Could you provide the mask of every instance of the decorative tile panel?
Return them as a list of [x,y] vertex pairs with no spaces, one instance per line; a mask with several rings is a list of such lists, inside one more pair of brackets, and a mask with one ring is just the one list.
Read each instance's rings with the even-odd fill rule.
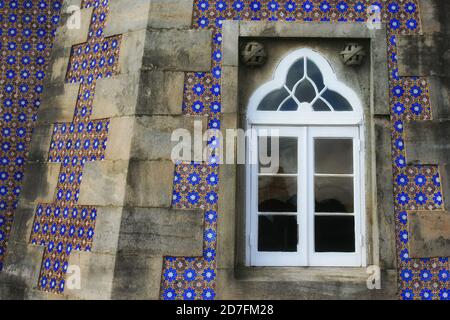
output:
[[118,73],[118,60],[121,36],[116,36],[108,38],[103,38],[103,32],[109,8],[109,1],[85,0],[82,4],[83,8],[94,7],[87,42],[72,47],[66,82],[81,83],[76,105],[74,111],[74,117],[72,123],[61,123],[55,124],[49,152],[49,162],[62,163],[57,185],[54,202],[50,204],[39,204],[36,210],[35,220],[31,237],[31,243],[45,247],[39,280],[38,288],[44,291],[55,293],[63,293],[69,257],[72,251],[90,251],[92,247],[97,212],[94,207],[78,205],[80,186],[82,179],[83,169],[86,162],[103,160],[105,151],[109,126],[109,119],[92,120],[91,117],[97,79],[114,76]]
[[60,20],[61,0],[0,0],[0,35],[1,39],[0,50],[0,119],[1,123],[0,144],[0,271],[3,267],[3,261],[7,252],[9,234],[14,218],[14,214],[21,191],[24,174],[24,164],[28,156],[30,142],[43,88],[43,82],[48,66],[52,44],[55,36],[55,32]]
[[[196,0],[194,3],[193,28],[207,28],[213,30],[212,71],[207,73],[186,73],[183,111],[187,114],[203,114],[209,116],[209,128],[220,129],[221,95],[220,81],[222,69],[222,37],[221,28],[224,20],[251,20],[308,22],[313,21],[350,22],[361,23],[362,29],[370,14],[367,10],[372,4],[381,7],[382,21],[388,23],[389,72],[392,136],[392,155],[394,172],[395,206],[397,245],[399,276],[399,296],[403,299],[448,299],[449,294],[448,277],[448,258],[411,260],[408,256],[407,210],[433,210],[442,208],[442,196],[437,167],[406,167],[404,147],[403,125],[405,121],[432,119],[427,79],[414,77],[399,78],[396,51],[396,34],[418,34],[421,29],[418,0],[384,0],[380,1],[358,0],[333,1],[313,0],[226,0]],[[215,281],[216,229],[215,224],[220,215],[215,205],[207,203],[208,181],[199,172],[199,166],[184,164],[177,167],[174,185],[174,205],[185,207],[201,207],[207,210],[205,218],[204,258],[166,258],[163,275],[161,294],[161,299],[209,299],[215,297]],[[217,175],[217,166],[213,165],[210,170]],[[194,172],[203,178],[198,179]]]
[[[448,258],[428,259],[410,259],[408,255],[407,219],[409,210],[441,210],[443,201],[437,167],[406,166],[403,125],[406,121],[432,119],[427,80],[423,78],[399,78],[396,54],[396,34],[419,34],[420,26],[418,0],[382,0],[378,1],[360,0],[331,1],[313,0],[195,0],[192,27],[201,29],[206,28],[213,30],[212,70],[207,73],[186,73],[183,110],[187,114],[209,115],[209,128],[220,129],[221,95],[221,25],[224,20],[310,21],[354,22],[363,24],[367,19],[367,7],[374,3],[382,7],[382,18],[389,26],[389,63],[391,99],[392,155],[394,174],[394,190],[400,299],[449,299],[448,268]],[[78,206],[77,201],[83,166],[86,161],[100,160],[104,157],[109,120],[90,120],[96,79],[113,75],[117,70],[117,61],[120,37],[104,38],[102,34],[108,11],[108,0],[84,0],[83,7],[95,7],[88,42],[73,48],[66,81],[82,83],[72,123],[56,124],[48,161],[62,163],[55,202],[38,206],[33,234],[31,238],[32,243],[47,246],[41,270],[40,289],[52,292],[61,292],[64,287],[64,276],[68,255],[73,250],[90,250],[95,226],[95,208]],[[0,0],[1,48],[0,103],[1,130],[0,181],[0,270],[7,248],[7,242],[23,178],[23,172],[48,62],[55,29],[59,21],[60,0]],[[205,210],[204,256],[194,258],[165,257],[161,293],[162,299],[215,299],[216,255],[216,224],[221,215],[217,211],[218,167],[212,163],[199,165],[179,164],[175,171],[173,205],[179,208],[201,208]]]

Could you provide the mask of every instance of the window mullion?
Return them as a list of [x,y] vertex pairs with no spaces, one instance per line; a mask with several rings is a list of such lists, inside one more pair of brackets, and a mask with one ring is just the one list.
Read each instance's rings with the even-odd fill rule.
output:
[[299,210],[299,233],[300,231],[299,239],[300,243],[299,250],[299,254],[301,257],[302,265],[309,265],[309,252],[308,226],[309,222],[308,211],[309,211],[308,204],[309,191],[308,180],[309,180],[308,175],[309,170],[308,165],[308,146],[307,127],[299,127],[299,153],[298,157],[299,167],[299,194],[298,201],[300,202],[298,206]]
[[308,266],[311,265],[311,260],[314,249],[314,210],[315,212],[314,203],[314,157],[313,138],[312,131],[309,126],[306,132],[307,136],[306,143],[307,141],[307,193],[307,218],[308,222],[307,227],[307,231],[308,245],[307,250],[308,262]]

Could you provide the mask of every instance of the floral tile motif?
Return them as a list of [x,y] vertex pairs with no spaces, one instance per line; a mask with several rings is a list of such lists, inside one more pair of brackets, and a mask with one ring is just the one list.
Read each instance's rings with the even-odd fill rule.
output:
[[118,61],[121,36],[106,38],[102,35],[109,9],[109,0],[83,0],[82,8],[93,7],[91,22],[87,42],[72,47],[68,70],[66,77],[66,82],[80,83],[80,88],[72,122],[55,124],[54,130],[49,152],[49,162],[62,163],[54,202],[50,204],[40,204],[37,209],[33,231],[31,237],[31,243],[45,247],[38,288],[44,291],[55,293],[63,293],[65,284],[65,274],[67,270],[69,256],[73,250],[82,251],[90,251],[93,243],[97,210],[90,206],[79,206],[78,202],[83,169],[86,162],[103,160],[106,147],[109,124],[109,119],[97,120],[91,120],[92,111],[97,79],[110,77],[118,73]]
[[404,122],[414,120],[432,120],[432,113],[427,80],[419,77],[408,77],[400,78],[396,77],[397,68],[396,53],[396,35],[391,32],[389,42],[388,51],[391,61],[389,62],[391,97],[392,153],[394,180],[394,194],[396,221],[398,265],[399,279],[399,290],[400,298],[406,300],[418,299],[425,300],[448,300],[450,295],[450,289],[448,281],[449,265],[448,258],[420,259],[410,259],[408,252],[408,216],[413,215],[416,210],[443,210],[443,200],[439,174],[437,166],[407,166],[404,142]]
[[[221,27],[224,20],[238,20],[295,21],[299,22],[320,21],[365,23],[370,14],[366,9],[372,5],[377,5],[382,8],[381,12],[382,20],[388,24],[389,73],[392,133],[392,154],[394,173],[395,205],[396,226],[399,275],[399,298],[404,299],[448,299],[450,291],[448,285],[448,259],[409,259],[407,248],[407,219],[412,210],[442,210],[442,197],[437,167],[406,167],[403,125],[405,121],[418,120],[430,120],[432,116],[427,79],[415,77],[399,77],[396,52],[396,34],[418,34],[421,28],[419,16],[418,0],[382,0],[378,1],[364,0],[295,0],[195,0],[192,27],[202,29],[209,29],[213,31],[212,71],[207,73],[186,73],[183,110],[185,114],[209,115],[209,128],[220,128],[221,96],[220,86],[222,53],[221,49],[222,39]],[[205,230],[211,230],[211,236],[205,236],[205,252],[203,258],[165,258],[161,292],[161,299],[205,299],[214,298],[215,283],[204,278],[204,270],[215,270],[216,230],[214,225],[209,225],[205,216]],[[206,183],[188,179],[192,172],[200,172],[188,164],[184,164],[176,169],[174,189],[174,206],[210,209],[204,196]],[[195,270],[194,265],[201,261],[207,262],[204,269],[189,273],[185,276],[186,270]],[[215,222],[221,215],[215,209],[212,214]],[[217,172],[217,168],[211,168],[212,172]],[[215,241],[207,241],[213,237]]]
[[[312,0],[195,0],[192,27],[212,29],[213,34],[212,71],[207,73],[186,73],[183,110],[187,114],[200,114],[209,116],[209,128],[220,129],[221,98],[220,94],[222,21],[232,19],[245,20],[322,21],[363,23],[368,17],[367,8],[374,3],[382,7],[382,19],[389,24],[389,64],[391,96],[392,148],[395,188],[395,207],[399,277],[399,296],[403,299],[449,299],[448,259],[409,259],[407,247],[408,238],[407,219],[416,210],[442,210],[442,197],[437,167],[407,167],[405,161],[403,124],[407,121],[431,119],[432,115],[426,78],[399,78],[396,57],[396,34],[417,34],[421,28],[417,0],[345,0],[340,1]],[[83,165],[86,161],[102,160],[108,128],[108,120],[90,121],[96,79],[113,75],[121,37],[103,38],[102,33],[107,13],[108,0],[83,0],[83,7],[95,7],[95,19],[91,25],[88,44],[74,47],[67,80],[82,83],[73,123],[56,125],[48,161],[62,162],[55,204],[38,206],[31,242],[48,247],[42,266],[40,288],[53,292],[61,292],[64,286],[63,278],[68,254],[73,250],[90,250],[96,215],[95,208],[84,208],[77,205]],[[0,270],[6,253],[8,237],[21,188],[33,124],[35,120],[51,47],[61,8],[61,0],[0,0],[1,49],[0,100],[1,133],[0,178]],[[205,210],[204,256],[195,258],[165,258],[161,292],[162,299],[215,299],[216,254],[217,192],[218,168],[213,162],[205,165],[179,164],[176,168],[174,183],[174,206],[181,208],[201,208]]]
[[117,61],[121,40],[120,36],[108,38],[103,38],[103,31],[109,7],[109,0],[84,0],[81,8],[94,7],[87,42],[73,47],[66,79],[67,82],[80,83],[80,89],[74,109],[74,117],[72,123],[61,123],[55,124],[49,152],[49,162],[61,163],[61,167],[54,202],[50,204],[39,204],[36,210],[36,214],[30,241],[33,245],[45,246],[43,261],[40,272],[38,288],[44,291],[55,293],[63,293],[65,284],[65,274],[67,270],[69,256],[73,250],[90,251],[94,235],[96,217],[97,213],[95,208],[77,205],[82,177],[82,172],[86,162],[102,160],[104,156],[109,126],[109,120],[91,120],[92,107],[97,79],[108,77],[117,74]]
[[202,164],[181,163],[176,166],[174,179],[173,206],[180,209],[199,208],[205,210],[217,203],[217,193],[216,193],[219,180],[217,170],[216,171],[217,166]]
[[28,152],[35,120],[40,103],[40,98],[43,91],[43,80],[46,75],[54,35],[60,20],[61,0],[0,0],[0,35],[1,39],[0,50],[0,131],[0,265],[0,271],[3,266],[3,262],[7,249],[9,235],[21,190],[24,173],[24,164],[28,156]]
[[169,300],[181,299],[188,300],[200,299],[207,300],[214,299],[215,295],[216,261],[215,263],[216,249],[217,225],[217,206],[218,198],[217,189],[219,181],[217,165],[209,164],[201,164],[181,163],[176,166],[174,177],[173,206],[180,209],[191,208],[199,208],[204,210],[204,252],[203,257],[184,258],[166,257],[164,261],[161,293],[162,299]]

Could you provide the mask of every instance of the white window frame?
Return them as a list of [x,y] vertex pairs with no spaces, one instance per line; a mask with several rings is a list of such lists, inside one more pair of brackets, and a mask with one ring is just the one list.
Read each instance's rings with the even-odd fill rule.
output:
[[[365,239],[366,227],[364,170],[364,138],[362,106],[358,97],[353,91],[338,80],[328,61],[318,53],[310,49],[304,48],[295,51],[282,60],[275,72],[274,79],[256,90],[250,99],[247,115],[247,128],[252,129],[249,138],[247,150],[247,159],[254,159],[258,152],[258,135],[273,129],[279,130],[281,136],[291,136],[298,137],[298,186],[297,221],[299,228],[297,252],[258,252],[258,166],[248,161],[246,167],[246,234],[246,264],[252,266],[328,266],[355,267],[366,266],[366,248]],[[331,138],[353,138],[354,182],[355,253],[314,252],[314,141],[316,137]],[[318,66],[322,73],[325,87],[338,92],[348,100],[354,111],[313,111],[311,106],[304,104],[296,111],[258,111],[257,107],[267,93],[283,86],[290,66],[303,57],[310,59]]]
[[[336,75],[328,61],[316,51],[306,48],[302,48],[293,52],[283,59],[277,67],[274,76],[273,80],[259,87],[250,98],[247,114],[247,121],[252,124],[268,124],[268,119],[270,119],[270,124],[289,125],[297,125],[301,124],[306,125],[360,125],[363,121],[362,105],[356,93],[350,88],[338,80]],[[339,93],[346,98],[353,108],[353,111],[313,111],[310,103],[302,103],[300,108],[296,111],[258,111],[257,109],[260,103],[269,92],[285,87],[286,78],[289,70],[292,65],[302,58],[307,58],[314,62],[321,72],[324,80],[325,89],[329,89]],[[318,93],[316,88],[316,95]]]
[[[308,265],[317,266],[365,266],[365,235],[364,184],[364,151],[361,147],[363,144],[361,137],[361,129],[357,127],[343,126],[337,127],[309,127],[307,140],[308,146],[307,155],[308,159],[307,163],[308,167],[306,172],[308,183],[307,195],[308,209],[308,218],[307,225],[309,239],[308,240],[308,247],[309,258]],[[348,253],[314,252],[314,217],[317,215],[333,215],[328,213],[324,214],[315,213],[314,202],[315,197],[314,190],[314,179],[316,175],[314,165],[314,138],[353,138],[353,166],[354,170],[353,174],[354,196],[354,215],[355,233],[355,253]]]

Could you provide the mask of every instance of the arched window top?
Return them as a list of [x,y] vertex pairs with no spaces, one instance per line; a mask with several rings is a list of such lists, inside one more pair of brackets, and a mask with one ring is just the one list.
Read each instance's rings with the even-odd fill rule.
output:
[[273,80],[261,86],[251,97],[248,112],[248,118],[251,123],[296,124],[356,124],[362,122],[362,109],[360,101],[355,92],[337,79],[336,75],[327,60],[317,52],[307,48],[303,48],[293,52],[281,61],[275,72]]

